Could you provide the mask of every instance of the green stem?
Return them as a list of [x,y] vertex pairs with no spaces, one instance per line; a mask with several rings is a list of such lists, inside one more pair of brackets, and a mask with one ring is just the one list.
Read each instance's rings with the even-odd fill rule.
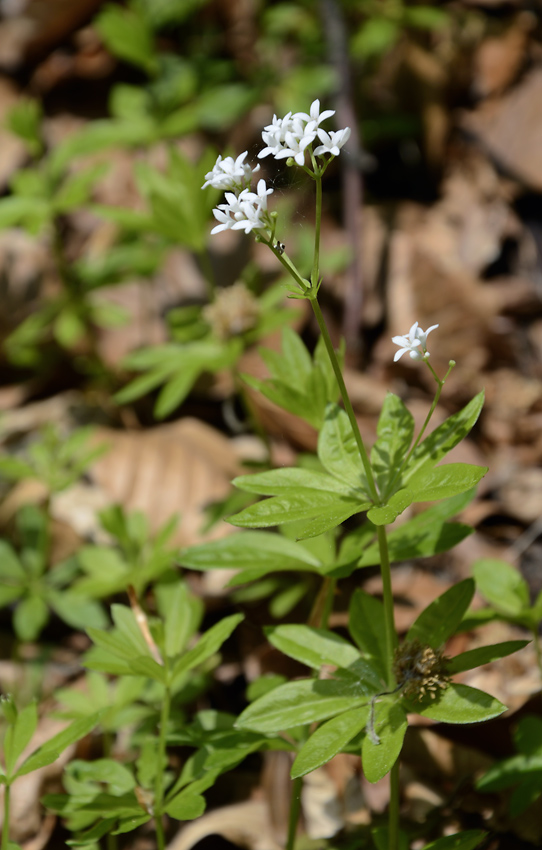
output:
[[316,298],[310,298],[312,307],[321,332],[340,392],[344,407],[350,422],[367,479],[371,497],[376,505],[380,505],[380,498],[376,486],[373,473],[369,459],[350,400],[338,360],[320,307]]
[[164,768],[166,756],[166,742],[171,700],[171,695],[169,686],[165,686],[163,700],[161,710],[157,756],[158,762],[158,768],[155,780],[155,793],[154,797],[155,821],[156,834],[158,850],[165,850],[165,839],[162,821],[162,810],[164,794]]
[[398,850],[399,842],[399,761],[397,760],[391,769],[390,774],[390,799],[388,813],[388,850]]
[[532,628],[533,640],[536,654],[537,664],[541,678],[542,676],[542,651],[540,643],[540,637],[537,626]]
[[292,790],[290,806],[286,850],[294,850],[297,828],[301,807],[301,794],[303,782],[303,777],[298,777],[292,781]]
[[322,202],[322,179],[320,175],[315,176],[316,188],[316,208],[315,231],[314,253],[313,264],[311,275],[311,284],[314,292],[318,292],[319,272],[320,238],[321,226]]
[[6,783],[4,794],[4,814],[2,830],[1,850],[7,850],[9,841],[10,811],[10,785]]
[[398,643],[398,639],[394,621],[394,608],[391,577],[391,570],[386,532],[386,527],[382,525],[377,526],[377,534],[380,556],[380,565],[383,588],[383,599],[385,624],[387,655],[389,667],[388,672],[388,686],[391,691],[395,687],[395,683],[392,670],[392,664],[394,652]]

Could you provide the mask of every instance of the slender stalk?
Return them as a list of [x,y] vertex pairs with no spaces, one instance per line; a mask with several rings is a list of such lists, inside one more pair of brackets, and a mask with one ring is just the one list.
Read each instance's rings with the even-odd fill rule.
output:
[[380,504],[380,498],[377,490],[371,465],[359,428],[346,387],[339,363],[320,307],[317,300],[310,298],[311,302],[324,342],[339,388],[344,407],[349,419],[367,479],[371,497],[376,505]]
[[542,651],[540,643],[540,637],[537,626],[532,629],[534,647],[535,647],[536,656],[538,669],[542,678]]
[[399,842],[399,760],[397,760],[390,772],[390,798],[388,814],[388,850],[398,850]]
[[308,621],[308,625],[317,628],[327,628],[331,611],[333,606],[333,602],[337,581],[335,577],[325,576],[312,608]]
[[7,850],[9,842],[10,811],[10,785],[6,783],[4,791],[4,814],[2,830],[1,850]]
[[303,782],[303,777],[298,777],[292,781],[292,791],[289,816],[287,841],[286,846],[286,850],[294,850],[297,828],[301,807],[301,794]]
[[394,651],[398,643],[398,639],[394,621],[394,609],[391,579],[391,569],[389,555],[388,544],[385,526],[377,526],[377,534],[380,556],[380,565],[383,588],[383,600],[385,620],[387,655],[389,665],[388,674],[388,686],[390,690],[394,688],[395,683],[391,669]]
[[169,686],[165,686],[163,700],[161,710],[157,756],[158,760],[158,768],[155,780],[155,797],[154,801],[155,815],[155,826],[158,850],[165,850],[165,839],[162,821],[162,809],[164,794],[164,767],[166,755],[166,741],[171,701],[171,695]]
[[319,267],[320,245],[321,220],[322,208],[322,179],[320,174],[315,176],[316,188],[316,208],[315,231],[314,253],[313,264],[311,275],[311,280],[312,288],[316,293],[318,289]]

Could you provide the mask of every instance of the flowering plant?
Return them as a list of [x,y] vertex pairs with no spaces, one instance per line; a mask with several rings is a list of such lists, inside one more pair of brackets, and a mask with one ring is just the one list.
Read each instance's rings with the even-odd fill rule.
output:
[[[280,571],[310,571],[322,581],[308,624],[285,624],[265,629],[271,645],[310,668],[312,676],[279,685],[251,703],[238,718],[236,728],[266,735],[285,734],[296,754],[292,769],[293,787],[287,850],[294,848],[302,778],[341,751],[361,752],[363,771],[371,783],[390,773],[389,820],[385,845],[390,850],[399,848],[399,759],[410,713],[449,723],[473,723],[498,716],[506,707],[487,693],[452,680],[455,675],[524,647],[525,641],[512,641],[477,649],[449,658],[444,653],[446,642],[459,628],[476,589],[472,578],[456,583],[421,612],[400,643],[394,620],[391,563],[409,558],[426,557],[449,549],[472,531],[465,525],[448,521],[468,503],[487,468],[460,463],[439,464],[474,426],[483,405],[483,392],[426,436],[430,421],[454,361],[441,379],[430,364],[426,338],[438,325],[422,330],[416,321],[405,336],[394,336],[396,362],[405,352],[431,370],[438,389],[417,437],[413,417],[397,395],[388,393],[379,418],[376,441],[369,452],[365,446],[343,378],[340,359],[334,349],[317,299],[321,282],[319,262],[323,173],[349,139],[349,128],[329,133],[319,125],[335,113],[322,111],[317,99],[306,113],[290,113],[265,127],[260,158],[270,155],[302,168],[316,183],[316,212],[313,262],[310,278],[304,279],[276,237],[277,215],[267,209],[267,198],[272,192],[260,178],[256,194],[250,190],[246,152],[233,161],[218,160],[203,186],[225,187],[225,172],[229,173],[226,201],[213,211],[219,223],[213,230],[242,229],[269,247],[295,283],[289,296],[309,300],[322,335],[313,360],[292,330],[283,335],[283,352],[267,358],[272,378],[258,386],[270,399],[318,426],[318,467],[279,468],[236,478],[234,484],[247,493],[265,497],[228,518],[231,523],[249,531],[187,550],[180,559],[185,566],[201,570],[235,565],[240,571],[234,582],[243,583]],[[349,630],[352,643],[328,629],[337,581],[370,564],[381,567],[382,602],[358,587],[350,603]],[[470,831],[454,838],[454,848],[476,847],[484,833]],[[393,527],[396,518],[414,503],[439,502]],[[354,516],[360,521],[353,531],[341,535],[340,524]],[[332,380],[322,380],[321,355],[325,351]],[[452,846],[446,837],[426,846],[437,849]],[[278,526],[280,534],[258,530]],[[336,672],[322,674],[323,664]]]

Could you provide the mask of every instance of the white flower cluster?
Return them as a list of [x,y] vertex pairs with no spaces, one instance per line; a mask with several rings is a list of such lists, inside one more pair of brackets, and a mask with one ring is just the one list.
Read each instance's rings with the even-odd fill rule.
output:
[[[212,229],[211,235],[227,229],[241,229],[247,232],[269,229],[274,230],[267,209],[267,197],[274,189],[268,189],[264,180],[259,180],[256,193],[250,190],[251,179],[261,166],[253,168],[244,162],[249,152],[245,151],[236,158],[219,156],[212,170],[206,174],[203,189],[209,186],[225,191],[226,202],[212,211],[219,224]],[[328,133],[320,128],[320,123],[335,114],[333,110],[320,111],[320,101],[315,99],[310,108],[310,113],[288,113],[282,120],[274,116],[272,124],[265,127],[261,135],[266,146],[259,154],[260,158],[272,154],[277,159],[292,157],[298,165],[304,166],[306,149],[317,139],[321,142],[313,151],[315,156],[337,156],[350,135],[350,128]]]
[[317,137],[322,142],[314,151],[315,156],[322,156],[328,153],[336,157],[350,136],[351,131],[348,127],[342,130],[329,134],[318,126],[321,122],[335,114],[334,110],[326,110],[320,113],[320,103],[318,99],[311,104],[310,113],[289,113],[283,118],[279,119],[274,115],[272,123],[264,128],[262,136],[266,146],[258,155],[260,159],[271,154],[277,159],[292,157],[298,165],[303,166],[305,161],[305,151],[314,141]]
[[398,361],[404,353],[409,352],[412,359],[420,361],[430,356],[427,350],[427,337],[430,332],[439,327],[438,324],[431,326],[427,331],[423,331],[418,325],[416,321],[410,329],[408,334],[403,336],[394,336],[391,341],[400,347],[394,357],[394,362]]
[[205,175],[205,182],[201,188],[204,189],[209,186],[225,191],[236,191],[240,192],[250,186],[253,175],[261,168],[259,164],[253,170],[250,165],[243,163],[249,151],[245,151],[234,160],[233,157],[226,157],[224,160],[220,154],[212,170]]
[[251,230],[261,230],[267,228],[270,224],[267,212],[267,196],[274,191],[267,187],[264,179],[259,179],[256,193],[252,192],[247,188],[243,189],[238,195],[232,192],[226,192],[225,196],[227,203],[218,205],[212,212],[219,223],[211,231],[211,235],[224,230],[231,229],[235,230],[242,229],[248,234]]

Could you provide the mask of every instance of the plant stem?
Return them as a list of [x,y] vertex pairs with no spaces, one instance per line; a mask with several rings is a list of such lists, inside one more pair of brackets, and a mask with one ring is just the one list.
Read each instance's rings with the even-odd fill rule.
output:
[[541,678],[542,676],[542,651],[540,643],[540,637],[537,626],[532,628],[533,640],[534,645],[536,654],[537,664]]
[[380,565],[383,588],[383,599],[385,622],[387,655],[389,667],[388,672],[388,686],[391,691],[395,687],[395,683],[392,671],[392,665],[393,655],[398,642],[397,634],[394,621],[394,609],[391,579],[391,571],[387,538],[386,533],[386,526],[377,526],[377,534],[380,556]]
[[1,850],[7,850],[9,842],[10,809],[10,785],[6,783],[4,793],[4,815],[2,829]]
[[388,813],[388,850],[398,850],[399,834],[399,760],[397,760],[391,769],[390,774],[390,799]]
[[322,179],[320,174],[315,177],[316,187],[316,207],[315,230],[314,255],[313,262],[313,266],[311,274],[311,282],[312,288],[316,293],[318,289],[319,267],[320,241],[322,202]]
[[297,827],[301,806],[301,793],[303,782],[303,777],[298,777],[292,781],[292,790],[289,816],[287,842],[286,845],[286,850],[294,850]]
[[367,452],[364,445],[359,428],[346,387],[339,363],[320,307],[316,298],[310,298],[312,307],[322,335],[339,388],[344,407],[349,419],[367,479],[371,497],[376,505],[380,505],[380,498],[376,486],[373,473]]
[[157,758],[158,760],[158,768],[155,780],[155,793],[154,797],[155,821],[156,834],[158,850],[165,850],[165,839],[162,821],[162,809],[164,794],[164,774],[166,754],[166,741],[171,701],[171,695],[169,685],[164,686],[164,695],[161,710]]

